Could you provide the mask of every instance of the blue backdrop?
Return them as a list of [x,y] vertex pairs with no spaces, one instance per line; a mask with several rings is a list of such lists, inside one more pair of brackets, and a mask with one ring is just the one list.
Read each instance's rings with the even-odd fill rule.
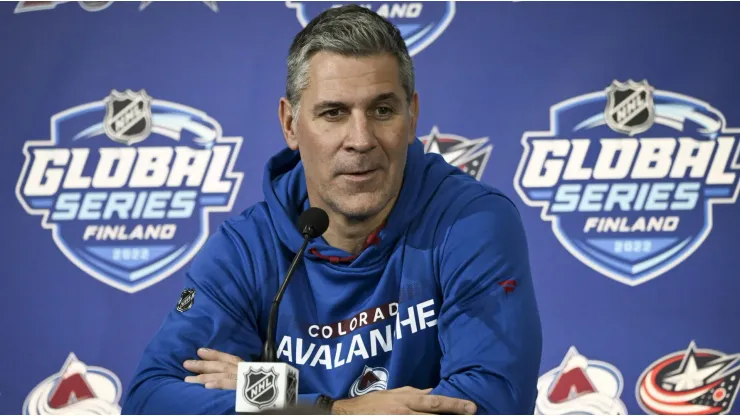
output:
[[[533,271],[544,328],[544,344],[537,410],[543,413],[726,413],[732,409],[740,379],[737,308],[740,218],[738,204],[740,101],[740,61],[735,57],[740,6],[727,3],[397,3],[367,3],[400,27],[414,56],[422,112],[418,132],[430,152],[438,152],[473,176],[508,193],[519,207],[529,238]],[[3,147],[0,180],[5,231],[0,316],[4,328],[0,366],[0,413],[117,412],[144,346],[178,300],[188,262],[210,232],[227,217],[262,199],[261,182],[264,163],[284,145],[277,117],[278,98],[284,93],[286,51],[301,25],[332,3],[17,2],[0,4],[0,34]]]

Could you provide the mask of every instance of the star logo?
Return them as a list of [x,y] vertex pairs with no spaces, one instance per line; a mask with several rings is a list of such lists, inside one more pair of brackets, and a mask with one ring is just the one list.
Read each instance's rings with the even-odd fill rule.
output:
[[705,385],[723,377],[724,373],[723,371],[739,360],[740,354],[736,354],[720,358],[707,362],[700,367],[697,363],[696,348],[695,343],[692,341],[682,362],[679,368],[673,372],[667,373],[663,382],[672,386],[673,391],[683,391],[690,390]]
[[697,348],[695,342],[691,341],[687,349],[667,355],[656,361],[643,372],[637,384],[636,393],[638,403],[643,410],[650,414],[728,414],[732,409],[740,380],[740,354],[726,354],[713,350]]
[[440,154],[446,162],[459,168],[464,172],[480,181],[494,145],[489,144],[489,137],[484,137],[473,139],[469,139],[462,136],[448,133],[441,133],[437,126],[434,126],[428,135],[420,137],[420,141],[424,144],[425,153],[431,153]]

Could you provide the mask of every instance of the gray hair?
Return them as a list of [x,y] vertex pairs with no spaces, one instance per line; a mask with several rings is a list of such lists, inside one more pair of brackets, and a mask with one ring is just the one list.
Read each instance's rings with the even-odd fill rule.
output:
[[286,97],[291,104],[293,117],[297,117],[302,92],[308,85],[309,61],[313,55],[321,51],[325,51],[347,56],[361,57],[379,54],[392,54],[398,60],[400,80],[409,104],[415,89],[414,67],[405,42],[398,29],[387,20],[367,8],[355,5],[347,5],[328,9],[308,23],[304,29],[297,34],[291,46],[287,62],[288,71],[286,87]]

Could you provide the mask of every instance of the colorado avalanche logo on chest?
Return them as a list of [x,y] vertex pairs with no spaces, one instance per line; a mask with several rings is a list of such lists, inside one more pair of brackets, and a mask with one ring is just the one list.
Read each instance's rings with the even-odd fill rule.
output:
[[361,375],[355,380],[350,389],[349,394],[350,397],[355,397],[375,391],[387,390],[388,379],[389,377],[388,370],[382,367],[375,367],[373,368],[365,366]]

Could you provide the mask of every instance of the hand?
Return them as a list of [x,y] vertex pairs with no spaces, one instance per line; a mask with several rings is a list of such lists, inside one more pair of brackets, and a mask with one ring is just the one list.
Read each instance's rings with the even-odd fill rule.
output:
[[187,370],[200,375],[185,377],[184,381],[192,383],[198,383],[203,384],[207,388],[216,388],[226,390],[235,390],[237,382],[237,371],[238,363],[244,361],[240,358],[229,354],[206,348],[199,348],[197,354],[203,360],[189,360],[184,362],[184,366]]
[[349,399],[337,400],[332,407],[331,413],[336,414],[461,414],[475,414],[477,409],[476,405],[469,401],[444,396],[427,394],[433,389],[420,390],[412,387],[405,387],[396,389],[372,392],[364,395]]

